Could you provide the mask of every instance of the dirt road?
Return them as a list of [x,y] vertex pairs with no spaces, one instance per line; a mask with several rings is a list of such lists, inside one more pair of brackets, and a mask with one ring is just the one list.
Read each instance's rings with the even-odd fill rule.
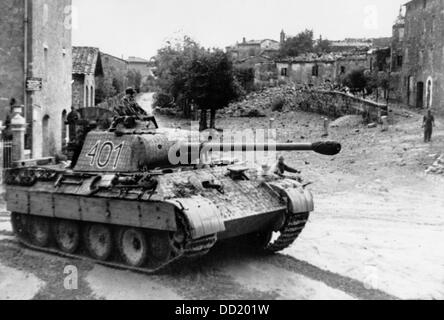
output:
[[[301,237],[292,247],[281,254],[269,257],[257,256],[228,245],[219,246],[204,259],[155,276],[149,276],[107,268],[80,261],[74,261],[21,249],[12,236],[6,212],[0,216],[0,290],[6,298],[65,299],[418,299],[444,299],[444,177],[424,175],[424,171],[444,150],[444,123],[440,118],[433,144],[428,145],[421,142],[420,115],[413,114],[409,117],[397,116],[395,124],[386,132],[361,126],[332,128],[329,138],[343,142],[343,153],[333,158],[324,157],[309,153],[283,153],[288,163],[301,169],[306,179],[315,183],[310,187],[315,195],[316,209]],[[270,114],[274,119],[279,133],[278,141],[293,141],[318,140],[323,133],[321,116],[298,112],[283,114]],[[268,119],[221,119],[217,122],[219,127],[241,129],[267,127]],[[79,279],[78,290],[64,289],[65,268],[69,264],[77,267]],[[188,125],[183,121],[163,118],[161,122],[184,128]],[[16,289],[12,289],[7,279],[9,274],[13,275]]]

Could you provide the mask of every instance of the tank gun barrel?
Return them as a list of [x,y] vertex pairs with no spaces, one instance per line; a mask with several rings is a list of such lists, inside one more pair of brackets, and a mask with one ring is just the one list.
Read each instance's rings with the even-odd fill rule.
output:
[[324,141],[326,142],[306,143],[262,143],[258,144],[252,143],[220,143],[210,142],[202,144],[200,148],[201,152],[210,151],[240,152],[270,151],[313,151],[319,154],[331,156],[339,154],[342,148],[341,143],[330,141]]

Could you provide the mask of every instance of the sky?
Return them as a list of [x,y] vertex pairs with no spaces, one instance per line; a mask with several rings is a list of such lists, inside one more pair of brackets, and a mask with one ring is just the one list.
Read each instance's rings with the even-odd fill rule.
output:
[[90,46],[99,47],[103,52],[120,57],[136,56],[146,58],[152,57],[168,40],[175,39],[188,35],[205,47],[222,48],[242,41],[243,37],[249,39],[272,39],[279,40],[279,35],[282,29],[289,35],[294,35],[306,29],[314,30],[315,36],[335,40],[347,38],[366,38],[391,36],[392,25],[398,15],[400,7],[407,0],[222,0],[73,0],[73,43],[77,46]]

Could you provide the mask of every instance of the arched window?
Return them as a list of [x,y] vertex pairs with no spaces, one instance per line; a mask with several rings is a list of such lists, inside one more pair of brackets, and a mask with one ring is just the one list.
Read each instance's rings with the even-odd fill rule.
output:
[[49,123],[50,119],[49,115],[45,115],[42,120],[42,153],[43,157],[49,157],[50,155],[50,148],[49,144],[50,138],[50,132]]

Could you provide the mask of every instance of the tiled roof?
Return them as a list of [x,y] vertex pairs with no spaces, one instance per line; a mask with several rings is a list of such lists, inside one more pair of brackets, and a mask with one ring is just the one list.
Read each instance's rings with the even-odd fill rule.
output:
[[102,69],[100,58],[100,52],[98,48],[90,47],[73,47],[72,59],[73,61],[73,74],[100,74]]

